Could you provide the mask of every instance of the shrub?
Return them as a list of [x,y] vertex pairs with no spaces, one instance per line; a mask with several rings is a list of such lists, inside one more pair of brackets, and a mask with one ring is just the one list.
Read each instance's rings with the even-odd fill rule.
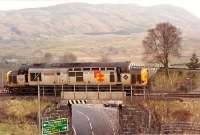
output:
[[172,113],[172,117],[178,122],[187,122],[191,119],[192,115],[190,111],[184,109],[181,109],[177,110]]
[[181,72],[182,73],[178,72],[172,71],[169,73],[169,77],[165,75],[165,73],[163,72],[159,72],[156,74],[154,79],[153,80],[153,90],[158,91],[163,91],[167,92],[165,91],[170,92],[168,91],[174,92],[178,90],[181,86],[185,79],[184,79],[186,75],[185,73]]

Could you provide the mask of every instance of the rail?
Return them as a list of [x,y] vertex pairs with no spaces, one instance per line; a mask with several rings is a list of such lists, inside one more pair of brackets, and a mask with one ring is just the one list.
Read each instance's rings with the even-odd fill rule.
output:
[[140,96],[155,97],[170,98],[200,98],[200,93],[148,93],[145,95],[141,93],[142,94],[138,93],[140,94],[134,94],[134,96]]

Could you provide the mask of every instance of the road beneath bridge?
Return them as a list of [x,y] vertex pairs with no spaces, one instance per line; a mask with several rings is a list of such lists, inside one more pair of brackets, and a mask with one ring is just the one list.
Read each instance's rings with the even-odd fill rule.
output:
[[72,125],[74,132],[75,130],[75,135],[118,135],[118,131],[117,133],[118,127],[118,113],[117,108],[106,108],[101,105],[102,106],[92,105],[73,105],[72,108]]

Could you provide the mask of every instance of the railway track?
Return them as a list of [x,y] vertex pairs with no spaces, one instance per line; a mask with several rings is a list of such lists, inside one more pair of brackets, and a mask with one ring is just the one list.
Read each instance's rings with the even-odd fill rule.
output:
[[134,94],[134,96],[142,96],[151,97],[155,97],[170,98],[200,98],[200,93],[149,93],[147,94]]
[[[200,98],[200,93],[145,93],[147,94],[139,93],[135,93],[134,92],[133,97],[143,97],[141,96],[145,97],[158,98]],[[33,93],[27,92],[29,93],[16,93],[18,94],[12,93],[7,92],[9,91],[4,90],[0,90],[0,96],[37,96],[37,92]],[[41,96],[60,96],[60,92],[58,90],[56,93],[52,92],[48,93],[49,92],[45,92],[45,95],[41,90]],[[129,94],[128,96],[130,96]]]
[[[8,91],[0,90],[0,97],[4,97],[9,96],[14,97],[12,96],[17,96],[32,97],[37,97],[38,95],[38,93],[37,92],[33,93],[28,92],[22,93],[9,93]],[[41,93],[39,94],[43,97],[59,97],[60,95],[60,93],[55,93],[57,94],[53,93],[47,93],[43,94],[45,93]]]
[[177,93],[175,94],[169,93],[165,96],[170,97],[175,97],[188,98],[200,98],[200,93]]

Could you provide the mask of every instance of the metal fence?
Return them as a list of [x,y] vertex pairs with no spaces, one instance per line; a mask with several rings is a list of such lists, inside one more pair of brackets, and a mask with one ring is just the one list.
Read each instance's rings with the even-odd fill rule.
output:
[[183,122],[180,122],[176,123],[163,123],[161,126],[161,134],[200,134],[200,123],[195,123]]

